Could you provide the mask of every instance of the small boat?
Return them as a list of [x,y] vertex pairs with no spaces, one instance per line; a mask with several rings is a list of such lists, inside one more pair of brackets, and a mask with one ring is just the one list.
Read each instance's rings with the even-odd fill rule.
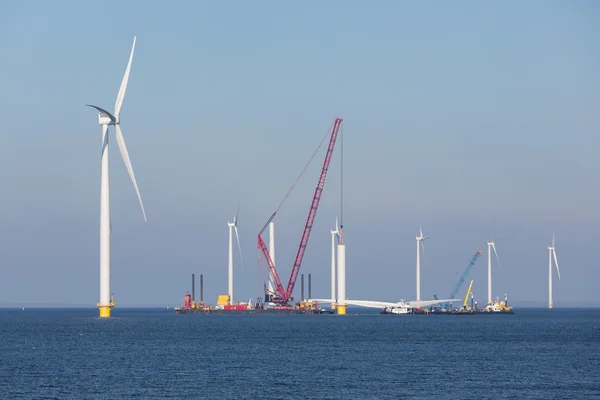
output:
[[496,301],[489,302],[485,307],[484,312],[491,313],[504,313],[513,314],[514,312],[513,308],[512,307],[508,305],[506,292],[505,295],[504,301],[499,301],[497,298]]

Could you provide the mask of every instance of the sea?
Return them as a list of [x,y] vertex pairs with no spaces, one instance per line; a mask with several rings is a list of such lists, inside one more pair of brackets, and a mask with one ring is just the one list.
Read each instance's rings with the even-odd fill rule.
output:
[[172,309],[134,309],[114,308],[111,319],[98,319],[96,309],[0,309],[0,399],[378,399],[600,399],[600,308],[569,309],[517,308],[514,315],[379,315],[377,310],[351,309],[347,315],[176,315]]

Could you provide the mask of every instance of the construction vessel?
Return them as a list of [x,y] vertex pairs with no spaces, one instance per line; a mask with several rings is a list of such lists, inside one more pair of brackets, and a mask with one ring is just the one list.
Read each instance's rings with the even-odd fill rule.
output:
[[[192,286],[192,295],[185,293],[183,306],[175,309],[177,313],[183,313],[200,312],[204,313],[217,312],[264,312],[323,313],[331,313],[332,311],[321,308],[318,302],[306,301],[304,297],[304,279],[302,275],[302,301],[294,303],[292,295],[319,205],[339,130],[342,122],[342,118],[336,118],[325,136],[293,185],[258,234],[258,246],[268,264],[269,276],[264,285],[264,302],[261,297],[254,305],[251,300],[247,302],[234,302],[233,295],[233,266],[232,231],[235,232],[241,259],[241,251],[237,227],[237,212],[232,223],[228,222],[229,232],[228,295],[219,295],[216,305],[212,307],[205,305],[201,296],[200,304],[196,305],[194,299],[194,282]],[[283,286],[275,267],[274,234],[274,219],[280,209],[328,136],[330,138],[321,172],[317,183],[300,243],[286,290]],[[269,247],[268,249],[261,235],[269,226]],[[310,273],[309,276],[309,298],[311,297],[310,288]]]
[[[263,301],[260,297],[253,303],[251,298],[248,302],[232,302],[231,298],[228,294],[218,295],[216,305],[209,305],[204,302],[203,295],[203,274],[200,275],[200,299],[197,304],[195,300],[195,274],[192,274],[192,295],[188,291],[184,296],[182,307],[176,307],[174,311],[178,314],[255,314],[259,313],[272,314],[332,314],[333,310],[328,309],[321,307],[317,301],[303,300],[292,305],[288,304],[270,304]],[[311,274],[308,274],[308,292],[310,298],[311,290]],[[302,283],[301,287],[302,297],[304,300],[304,276],[302,273],[301,278]]]

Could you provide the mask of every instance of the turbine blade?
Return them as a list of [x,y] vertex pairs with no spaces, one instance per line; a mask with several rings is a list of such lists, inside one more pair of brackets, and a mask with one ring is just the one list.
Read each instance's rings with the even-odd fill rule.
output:
[[423,238],[422,228],[420,224],[420,238]]
[[492,242],[492,246],[495,256],[497,260],[498,266],[499,269],[500,267],[500,263],[497,252],[495,247],[495,243]]
[[234,226],[235,234],[239,252],[241,265],[242,270],[243,272],[243,260],[242,256],[241,247],[239,239],[238,229],[237,226]]
[[553,233],[552,242],[552,247],[555,247],[555,233]]
[[424,241],[422,240],[420,240],[422,251],[423,255],[424,253]]
[[237,209],[235,216],[234,217],[234,224],[237,228],[237,224],[239,213],[239,203]]
[[147,222],[146,216],[142,200],[139,189],[137,185],[131,162],[128,153],[124,139],[119,124],[115,125],[116,131],[116,137],[119,148],[123,159],[130,176],[132,182],[138,197],[144,218],[145,221]]
[[115,115],[118,119],[119,116],[126,90],[129,76],[131,67],[132,59],[133,58],[136,41],[136,37],[134,35],[134,40],[126,70],[119,90],[115,105]]
[[[335,228],[338,233],[339,231],[339,224],[337,216],[336,219],[336,228]],[[338,236],[339,238],[339,235]]]
[[557,259],[556,252],[555,250],[552,250],[553,256],[555,262],[558,275],[559,281],[560,279],[560,272],[558,263]]

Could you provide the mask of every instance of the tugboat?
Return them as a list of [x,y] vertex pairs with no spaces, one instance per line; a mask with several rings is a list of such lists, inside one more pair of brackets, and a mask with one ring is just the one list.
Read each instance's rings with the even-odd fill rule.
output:
[[412,313],[412,309],[406,305],[401,305],[399,306],[394,306],[396,307],[388,306],[390,307],[387,306],[382,309],[380,313],[383,314],[410,314]]
[[507,295],[505,292],[504,297],[504,301],[498,301],[498,299],[487,304],[484,310],[484,312],[491,313],[501,313],[514,314],[514,311],[512,307],[508,305],[507,299]]

